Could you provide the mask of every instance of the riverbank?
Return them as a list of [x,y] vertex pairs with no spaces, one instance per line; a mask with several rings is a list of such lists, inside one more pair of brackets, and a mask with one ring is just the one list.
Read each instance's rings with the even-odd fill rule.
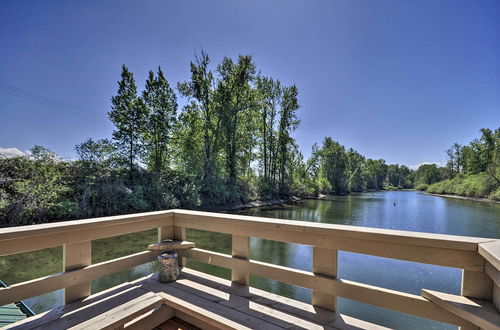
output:
[[440,197],[447,198],[464,200],[468,200],[470,201],[487,203],[500,204],[500,201],[486,198],[479,198],[463,196],[458,195],[446,194],[438,194],[426,192],[421,192],[422,194]]
[[393,191],[412,191],[415,189],[399,189],[395,190],[369,190],[362,192],[353,192],[342,194],[323,194],[297,197],[293,196],[287,198],[264,200],[254,201],[246,203],[239,203],[226,205],[214,206],[206,206],[197,209],[203,211],[209,211],[216,212],[236,210],[258,207],[275,205],[279,204],[297,202],[297,201],[310,199],[315,200],[323,200],[332,198],[336,196],[355,195],[366,193],[374,192]]
[[278,199],[273,199],[261,201],[254,201],[246,203],[240,203],[232,204],[217,206],[211,206],[200,208],[200,210],[205,211],[210,211],[215,212],[236,210],[257,207],[267,206],[286,203],[296,202],[302,200],[303,198],[292,196],[293,197]]

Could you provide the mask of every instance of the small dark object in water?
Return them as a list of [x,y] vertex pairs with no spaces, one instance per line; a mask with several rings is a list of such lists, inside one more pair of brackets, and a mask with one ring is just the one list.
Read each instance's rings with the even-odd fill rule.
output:
[[394,201],[393,205],[396,206],[396,203]]

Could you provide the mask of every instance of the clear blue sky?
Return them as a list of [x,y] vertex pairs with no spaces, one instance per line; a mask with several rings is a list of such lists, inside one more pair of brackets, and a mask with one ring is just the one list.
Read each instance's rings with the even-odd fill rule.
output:
[[36,144],[44,145],[65,157],[74,157],[74,145],[89,138],[111,137],[112,126],[107,119],[111,96],[116,92],[121,65],[126,64],[134,73],[141,89],[149,69],[162,65],[172,85],[189,78],[189,63],[195,51],[204,48],[216,63],[225,55],[251,54],[263,74],[276,77],[286,84],[297,84],[299,91],[301,124],[295,136],[305,154],[309,155],[311,145],[328,135],[372,158],[384,158],[390,163],[418,164],[424,162],[445,162],[445,148],[454,142],[464,143],[479,135],[480,127],[494,128],[500,126],[500,1],[416,0],[256,1],[33,1],[1,0],[0,5],[0,83],[21,88],[72,105],[86,115],[59,110],[0,91],[0,148],[28,149]]

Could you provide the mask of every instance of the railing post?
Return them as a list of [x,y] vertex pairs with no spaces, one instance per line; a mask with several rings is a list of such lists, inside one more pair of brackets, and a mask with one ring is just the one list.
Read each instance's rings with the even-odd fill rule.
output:
[[488,300],[492,300],[493,288],[493,282],[491,278],[483,271],[472,271],[462,270],[461,295],[467,297]]
[[[249,257],[249,237],[244,236],[232,235],[232,256],[237,258],[248,259]],[[249,285],[249,274],[240,271],[232,270],[231,273],[231,280],[234,282],[245,285]]]
[[163,240],[170,239],[174,238],[174,226],[172,225],[168,226],[160,227],[158,229],[158,242],[162,242]]
[[[461,295],[466,297],[482,299],[488,300],[492,300],[493,292],[493,282],[491,278],[483,271],[472,271],[462,270]],[[471,324],[467,326],[460,326],[459,329],[462,330],[479,330],[480,328],[475,326]]]
[[[187,236],[185,227],[181,227],[175,226],[174,229],[174,238],[175,240],[184,241],[186,240],[186,236]],[[186,259],[187,258],[183,257],[179,259],[179,264],[181,267],[186,266]]]
[[[78,269],[87,266],[91,264],[91,241],[86,241],[75,243],[63,245],[63,267],[65,272],[68,271]],[[86,282],[74,286],[65,288],[64,291],[64,302],[66,304],[85,298],[91,294],[91,282]]]
[[[321,248],[317,247],[313,247],[313,273],[335,277],[337,276],[337,263],[338,251],[336,250]],[[326,309],[332,311],[336,311],[336,296],[321,291],[313,290],[312,295],[312,305]]]

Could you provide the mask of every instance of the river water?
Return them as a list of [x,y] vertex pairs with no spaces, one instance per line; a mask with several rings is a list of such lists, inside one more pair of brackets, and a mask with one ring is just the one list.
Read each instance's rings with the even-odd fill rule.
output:
[[[377,192],[333,197],[323,200],[305,200],[294,203],[247,209],[231,212],[239,214],[306,221],[435,233],[495,238],[500,238],[500,205],[431,196],[412,191],[397,191],[393,192]],[[424,288],[458,294],[460,290],[461,269],[429,265],[339,251],[338,277],[346,279],[415,294]],[[55,248],[0,258],[0,279],[11,284],[59,272],[62,268],[62,248]],[[391,311],[338,297],[338,311],[358,318],[393,328],[404,329],[451,329],[455,327]],[[257,260],[309,271],[312,267],[312,247],[251,238],[250,245],[251,258]],[[92,243],[93,263],[100,262],[144,250],[144,246],[156,240],[155,229],[145,232],[98,240]],[[310,302],[311,290],[253,276],[250,285],[305,302]],[[224,253],[231,253],[231,239],[229,235],[189,230],[187,239],[195,242],[198,247]],[[151,272],[153,266],[148,264],[92,281],[92,291],[97,292],[123,282],[143,276]],[[62,304],[62,290],[24,301],[37,313]],[[187,266],[226,278],[230,277],[230,270],[190,261]]]

